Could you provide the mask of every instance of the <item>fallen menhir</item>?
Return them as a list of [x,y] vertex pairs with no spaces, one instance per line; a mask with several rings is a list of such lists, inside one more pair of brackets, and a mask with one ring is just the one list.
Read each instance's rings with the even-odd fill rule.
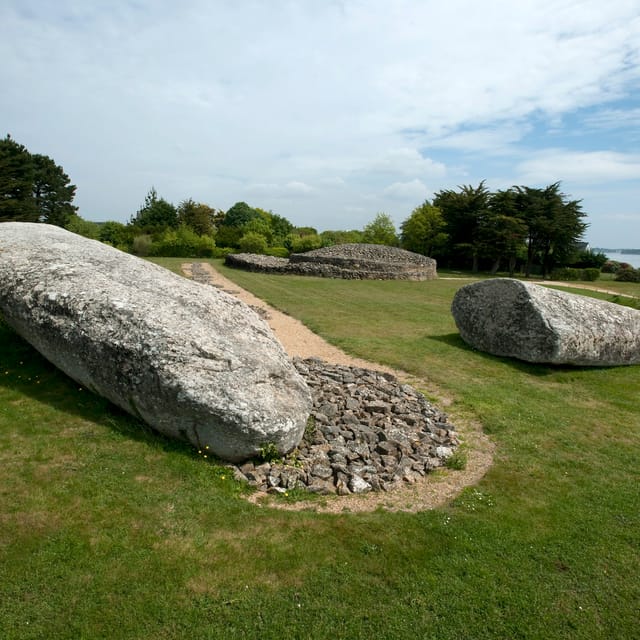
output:
[[0,226],[0,312],[9,325],[51,362],[82,385],[138,417],[163,434],[188,442],[197,448],[208,445],[212,453],[225,460],[238,461],[256,456],[267,443],[283,453],[293,449],[301,439],[311,408],[310,391],[266,323],[244,303],[212,287],[204,287],[149,262],[51,225],[4,221]]
[[614,366],[640,363],[640,311],[601,300],[551,289],[539,285],[508,278],[497,278],[468,284],[459,289],[452,302],[452,314],[462,337],[470,346],[497,356],[508,356],[535,363],[567,364],[581,366]]

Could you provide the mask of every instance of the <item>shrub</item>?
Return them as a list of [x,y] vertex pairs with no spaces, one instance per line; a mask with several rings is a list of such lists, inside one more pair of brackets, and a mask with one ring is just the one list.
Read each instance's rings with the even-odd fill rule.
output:
[[237,250],[231,247],[215,247],[213,251],[212,258],[224,258],[228,255],[237,252]]
[[271,247],[266,250],[266,255],[277,257],[286,258],[289,256],[289,252],[286,247]]
[[551,275],[553,280],[576,281],[582,280],[587,281],[596,281],[600,276],[600,270],[597,268],[588,268],[582,269],[570,267],[565,267],[554,270]]
[[264,254],[267,249],[267,240],[263,235],[251,231],[242,236],[242,238],[238,241],[240,251],[245,253]]
[[583,274],[582,269],[578,269],[569,267],[566,267],[557,269],[552,272],[551,277],[554,280],[574,281],[581,280]]
[[640,269],[635,269],[629,266],[629,268],[621,268],[617,273],[615,279],[616,281],[625,282],[633,282],[635,283],[640,282]]
[[292,253],[302,253],[320,248],[322,245],[322,238],[316,233],[312,234],[297,236],[291,233],[288,237],[286,243]]
[[147,234],[143,234],[134,237],[132,247],[132,251],[135,255],[142,256],[146,256],[150,255],[153,243],[151,236]]
[[602,266],[601,271],[604,273],[617,273],[621,266],[620,262],[618,262],[613,260],[609,260]]
[[156,243],[154,243],[151,249],[152,254],[156,256],[167,257],[212,257],[215,246],[215,242],[212,237],[204,235],[200,236],[187,226],[181,226],[177,230],[167,229]]
[[592,267],[593,268],[585,268],[583,271],[583,279],[587,281],[591,281],[592,282],[598,280],[600,276],[600,269]]

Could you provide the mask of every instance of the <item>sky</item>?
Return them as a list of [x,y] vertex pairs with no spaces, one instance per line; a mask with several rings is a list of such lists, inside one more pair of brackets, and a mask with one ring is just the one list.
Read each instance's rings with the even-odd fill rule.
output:
[[594,247],[640,248],[640,2],[632,0],[287,0],[0,0],[0,137],[9,134],[32,152],[52,156],[77,186],[75,203],[84,219],[128,221],[139,209],[151,187],[174,205],[189,198],[225,211],[239,200],[286,217],[295,225],[326,229],[361,229],[379,213],[389,214],[397,226],[437,191],[485,182],[490,191],[518,185],[541,187],[560,181],[563,194],[581,201],[589,227],[584,238]]

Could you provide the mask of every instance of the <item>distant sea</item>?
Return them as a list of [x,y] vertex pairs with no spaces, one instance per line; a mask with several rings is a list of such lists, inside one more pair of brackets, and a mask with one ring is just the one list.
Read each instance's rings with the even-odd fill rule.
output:
[[636,268],[640,268],[640,254],[635,254],[619,253],[608,250],[605,253],[609,259],[619,262],[623,262],[627,263]]

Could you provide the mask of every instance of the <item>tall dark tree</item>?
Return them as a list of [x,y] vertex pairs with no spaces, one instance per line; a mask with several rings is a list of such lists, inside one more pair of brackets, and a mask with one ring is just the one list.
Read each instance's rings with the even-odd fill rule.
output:
[[516,207],[519,215],[527,226],[527,263],[525,275],[530,276],[535,260],[541,264],[543,277],[547,276],[553,267],[566,261],[574,251],[576,242],[580,240],[588,226],[583,220],[586,214],[582,210],[580,201],[570,200],[560,190],[560,183],[556,182],[543,189],[523,186],[514,187]]
[[19,144],[8,135],[0,143],[0,221],[5,220],[36,222],[40,219],[33,196],[34,170],[31,153],[24,146]]
[[518,217],[515,194],[513,189],[492,192],[489,197],[487,213],[481,221],[478,231],[480,246],[479,252],[482,257],[491,261],[491,272],[496,273],[503,260],[507,262],[510,275],[514,273],[517,259],[524,251],[527,228],[523,220]]
[[34,169],[33,196],[39,215],[39,221],[64,227],[70,222],[77,209],[72,203],[76,190],[76,186],[71,184],[69,177],[64,171],[62,167],[57,165],[52,159],[47,156],[35,154],[32,159]]
[[459,266],[471,266],[474,272],[478,270],[481,245],[481,240],[478,233],[483,220],[487,214],[490,194],[483,181],[476,187],[465,185],[459,187],[459,191],[445,190],[436,193],[432,204],[439,208],[446,223],[445,231],[448,236],[448,254],[450,259]]
[[159,198],[156,190],[153,186],[146,197],[143,206],[140,208],[131,222],[136,226],[146,231],[161,231],[170,228],[177,228],[178,224],[177,210],[174,206],[163,198]]
[[0,219],[49,223],[65,227],[78,209],[72,203],[76,189],[61,166],[57,165],[50,157],[38,154],[31,154],[24,146],[17,143],[8,135],[0,143]]

